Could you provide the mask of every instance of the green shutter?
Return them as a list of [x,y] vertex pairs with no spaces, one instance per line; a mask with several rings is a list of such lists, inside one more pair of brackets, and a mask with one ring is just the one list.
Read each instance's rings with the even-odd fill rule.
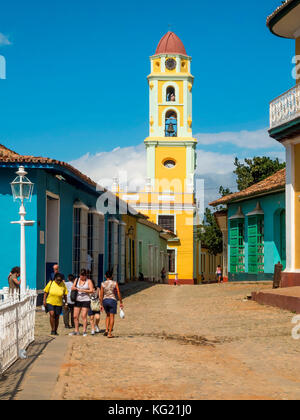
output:
[[234,220],[230,222],[230,273],[237,273],[245,271],[244,254],[244,222],[240,220]]
[[249,217],[248,222],[248,272],[256,274],[264,271],[264,221],[263,216],[259,215],[260,216],[253,216]]

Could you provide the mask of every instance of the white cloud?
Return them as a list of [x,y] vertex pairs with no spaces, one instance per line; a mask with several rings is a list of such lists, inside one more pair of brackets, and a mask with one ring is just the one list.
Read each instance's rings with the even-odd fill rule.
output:
[[[236,156],[241,160],[261,155],[268,156],[272,158],[278,157],[280,161],[284,161],[285,157],[284,151],[278,146],[274,140],[267,138],[266,130],[258,130],[254,132],[244,131],[233,133],[220,133],[204,135],[199,135],[200,140],[197,151],[196,187],[199,191],[204,183],[197,182],[197,180],[204,180],[205,191],[204,196],[205,206],[219,197],[219,186],[227,187],[232,191],[236,191],[236,178],[233,173],[234,169],[234,160]],[[114,177],[118,177],[123,184],[128,185],[128,191],[134,191],[144,187],[145,179],[147,175],[146,163],[146,151],[143,143],[137,146],[123,147],[118,147],[110,151],[93,154],[88,153],[70,163],[104,187],[110,188]],[[224,142],[231,142],[236,146],[229,149],[232,153],[223,153],[205,150],[201,149],[201,145],[216,144]]]
[[198,140],[200,146],[203,145],[207,145],[222,144],[227,143],[232,144],[240,148],[249,149],[263,149],[274,148],[278,147],[275,140],[269,137],[268,130],[266,129],[259,129],[261,130],[251,131],[244,130],[237,132],[232,132],[210,133],[201,133],[194,135]]
[[69,163],[87,175],[102,186],[111,188],[112,179],[116,177],[120,178],[120,182],[126,182],[125,175],[126,173],[128,184],[133,189],[134,184],[139,184],[145,180],[146,176],[146,152],[144,144],[123,148],[119,147],[107,152],[101,152],[93,155],[93,154],[88,153],[78,159]]
[[5,35],[1,33],[0,34],[0,46],[12,45],[11,44],[11,43],[6,35]]
[[196,173],[197,175],[214,174],[220,175],[225,174],[231,173],[234,168],[234,160],[236,155],[230,154],[225,154],[214,152],[210,152],[199,149],[197,151],[197,166]]

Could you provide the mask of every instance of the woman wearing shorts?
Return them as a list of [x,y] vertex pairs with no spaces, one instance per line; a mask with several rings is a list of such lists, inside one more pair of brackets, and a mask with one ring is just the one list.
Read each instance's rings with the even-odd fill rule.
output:
[[79,335],[79,317],[81,313],[83,325],[83,336],[87,336],[87,318],[88,312],[90,308],[90,300],[91,302],[90,296],[94,291],[94,287],[92,281],[88,279],[86,270],[82,268],[79,279],[76,279],[73,286],[72,286],[71,290],[75,290],[78,292],[75,303],[74,310],[74,317],[75,331],[69,335]]
[[48,283],[44,290],[43,304],[45,308],[46,312],[49,312],[50,318],[51,331],[51,335],[58,335],[57,331],[59,324],[59,318],[62,313],[63,307],[67,305],[67,299],[68,291],[66,286],[63,280],[63,275],[59,273],[56,273],[53,280]]
[[113,281],[113,277],[112,272],[108,271],[105,276],[106,280],[101,284],[100,299],[101,310],[105,309],[106,315],[106,330],[104,334],[106,336],[113,339],[112,332],[114,325],[115,314],[117,313],[117,301],[115,291],[117,292],[118,298],[120,302],[120,307],[123,309],[122,299],[118,285],[117,281]]

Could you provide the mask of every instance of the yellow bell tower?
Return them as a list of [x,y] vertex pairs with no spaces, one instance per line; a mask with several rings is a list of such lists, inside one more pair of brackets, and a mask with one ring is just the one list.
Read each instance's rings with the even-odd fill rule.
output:
[[147,197],[140,208],[154,222],[169,230],[174,232],[176,236],[168,244],[170,281],[172,284],[176,280],[182,284],[193,284],[199,276],[198,269],[199,251],[197,247],[195,219],[196,207],[194,192],[194,175],[196,164],[196,147],[197,141],[192,135],[192,91],[194,78],[191,74],[191,58],[187,54],[182,41],[172,32],[168,32],[159,43],[155,55],[151,57],[151,73],[148,77],[150,98],[149,135],[145,140],[147,155]]

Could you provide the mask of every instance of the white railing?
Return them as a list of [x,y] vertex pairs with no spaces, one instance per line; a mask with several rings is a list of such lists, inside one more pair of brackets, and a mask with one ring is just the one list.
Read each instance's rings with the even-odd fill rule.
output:
[[35,290],[29,290],[28,288],[24,295],[20,296],[18,292],[11,294],[8,288],[3,288],[0,292],[0,375],[6,370],[22,355],[23,351],[27,349],[28,345],[34,341],[34,329],[35,321],[36,299],[37,295]]
[[291,121],[299,117],[300,117],[300,83],[287,92],[283,94],[274,100],[270,104],[270,128],[278,127],[283,124]]

